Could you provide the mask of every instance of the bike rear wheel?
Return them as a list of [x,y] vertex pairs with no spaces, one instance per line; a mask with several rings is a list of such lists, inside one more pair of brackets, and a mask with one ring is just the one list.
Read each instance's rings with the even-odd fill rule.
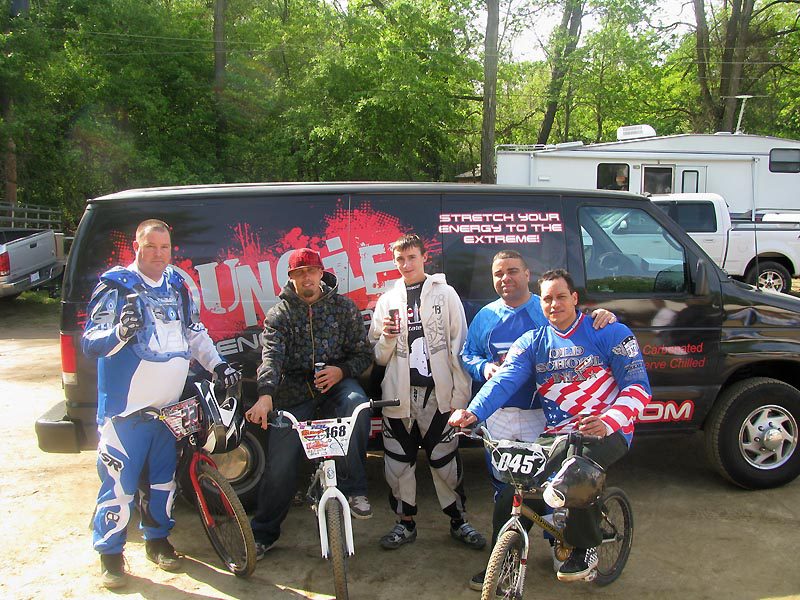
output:
[[347,554],[344,530],[343,511],[341,503],[332,499],[326,504],[325,509],[329,550],[329,559],[332,565],[335,587],[336,600],[348,600],[347,573]]
[[524,550],[522,535],[514,530],[508,530],[501,535],[493,549],[488,562],[480,600],[494,600],[501,598],[520,600],[522,595],[522,589],[525,573],[522,563],[522,557]]
[[627,562],[632,545],[633,533],[633,514],[631,505],[627,496],[621,489],[610,487],[606,491],[601,499],[601,511],[602,515],[600,525],[604,541],[597,548],[598,558],[597,575],[593,582],[601,586],[610,584],[619,577]]
[[[237,496],[226,478],[210,465],[199,461],[197,471],[199,489],[194,491],[197,495],[196,504],[203,526],[214,549],[227,569],[239,577],[248,577],[256,567],[256,554],[254,537],[246,514]],[[204,516],[200,495],[207,508],[208,514]]]

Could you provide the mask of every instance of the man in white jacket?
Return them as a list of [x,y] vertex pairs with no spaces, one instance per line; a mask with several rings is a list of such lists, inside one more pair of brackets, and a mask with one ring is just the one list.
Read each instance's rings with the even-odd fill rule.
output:
[[442,511],[451,518],[451,537],[473,548],[480,549],[486,545],[486,539],[466,520],[462,462],[459,455],[457,439],[442,441],[449,429],[447,422],[452,410],[465,407],[470,400],[471,384],[459,357],[467,329],[463,307],[455,290],[447,284],[443,274],[426,275],[424,269],[427,256],[423,241],[416,235],[403,235],[392,245],[394,261],[402,277],[378,300],[369,333],[377,364],[386,366],[382,387],[383,398],[399,398],[400,406],[383,408],[383,433],[385,476],[391,489],[390,504],[399,521],[380,541],[382,548],[395,549],[416,539],[416,459],[419,446],[425,450]]

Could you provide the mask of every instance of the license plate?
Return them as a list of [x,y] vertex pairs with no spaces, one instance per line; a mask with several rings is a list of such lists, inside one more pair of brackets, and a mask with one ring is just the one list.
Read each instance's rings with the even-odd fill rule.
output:
[[35,282],[40,279],[40,276],[38,272],[37,272],[30,274],[30,280],[32,283]]

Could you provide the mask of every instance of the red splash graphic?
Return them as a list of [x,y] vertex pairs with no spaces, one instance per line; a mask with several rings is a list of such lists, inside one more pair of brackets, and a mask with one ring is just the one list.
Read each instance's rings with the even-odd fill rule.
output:
[[[346,292],[362,311],[374,308],[378,297],[399,275],[393,265],[390,244],[409,230],[398,217],[373,209],[368,201],[349,211],[340,199],[330,214],[320,223],[297,225],[272,238],[269,230],[243,221],[229,227],[230,246],[221,248],[212,262],[198,264],[197,260],[177,255],[180,248],[176,247],[172,263],[191,278],[189,285],[201,298],[201,318],[214,341],[227,340],[256,333],[261,329],[265,311],[273,304],[285,283],[286,272],[278,273],[278,263],[284,255],[296,248],[308,247],[318,251],[330,271],[336,271],[341,292]],[[106,261],[109,267],[117,265],[126,266],[134,261],[132,239],[118,231],[110,233],[113,249]],[[427,241],[429,254],[441,252],[441,244],[436,238]]]

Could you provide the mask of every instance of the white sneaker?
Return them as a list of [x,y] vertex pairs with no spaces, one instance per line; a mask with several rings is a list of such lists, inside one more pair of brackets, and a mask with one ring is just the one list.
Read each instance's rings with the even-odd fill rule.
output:
[[354,496],[348,497],[348,502],[352,516],[357,519],[369,519],[373,516],[373,512],[367,496],[363,495]]

